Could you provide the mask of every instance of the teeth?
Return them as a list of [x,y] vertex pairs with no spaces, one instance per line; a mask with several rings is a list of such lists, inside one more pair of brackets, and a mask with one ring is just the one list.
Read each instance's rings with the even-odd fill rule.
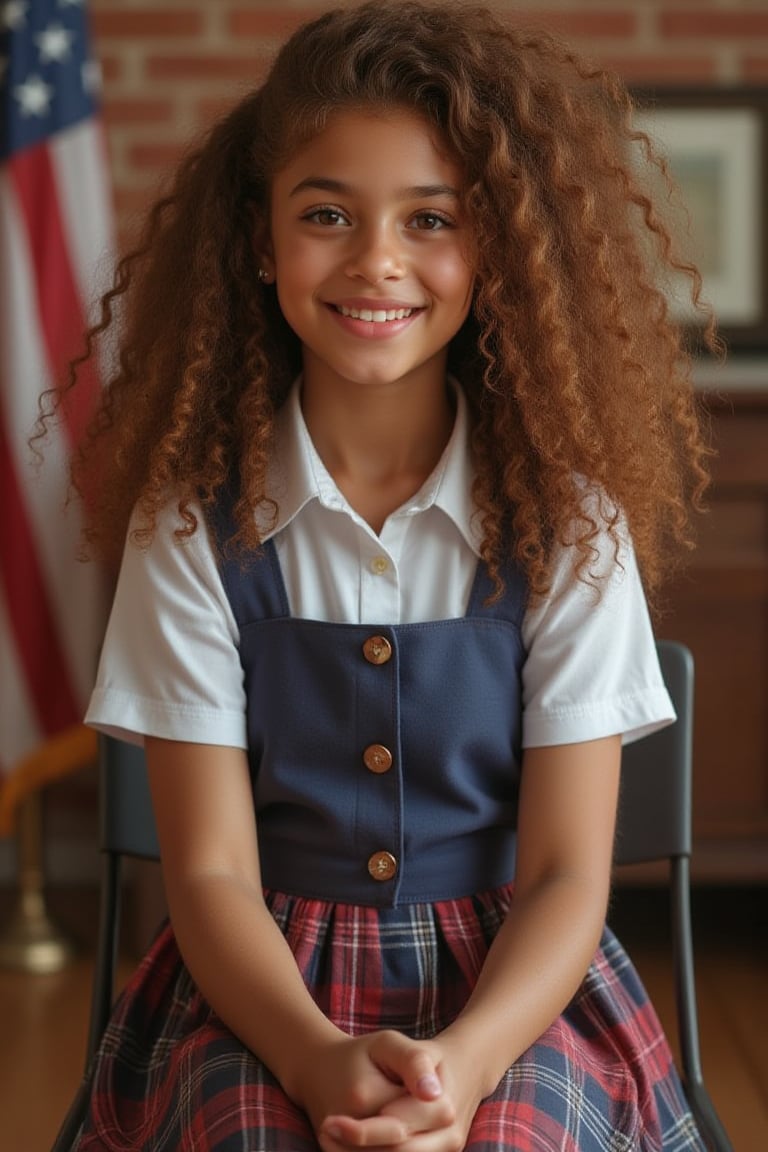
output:
[[380,323],[407,318],[412,314],[413,309],[409,308],[405,308],[390,310],[376,310],[348,308],[340,305],[336,309],[344,316],[368,322]]

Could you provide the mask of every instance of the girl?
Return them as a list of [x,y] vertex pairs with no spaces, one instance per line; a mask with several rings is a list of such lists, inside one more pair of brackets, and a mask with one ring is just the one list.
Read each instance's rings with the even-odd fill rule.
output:
[[673,719],[656,660],[643,587],[654,596],[683,544],[706,478],[685,353],[658,285],[664,268],[687,270],[697,302],[696,271],[671,261],[669,238],[635,172],[629,98],[615,79],[588,68],[545,36],[521,34],[481,8],[379,0],[320,16],[288,40],[265,82],[215,127],[150,215],[141,247],[121,265],[92,344],[120,310],[120,357],[74,478],[93,506],[92,538],[110,554],[128,537],[88,723],[145,745],[171,915],[118,1004],[94,1068],[92,1099],[78,1149],[341,1151],[364,1147],[413,1152],[702,1148],[659,1025],[626,955],[605,926],[621,745]]

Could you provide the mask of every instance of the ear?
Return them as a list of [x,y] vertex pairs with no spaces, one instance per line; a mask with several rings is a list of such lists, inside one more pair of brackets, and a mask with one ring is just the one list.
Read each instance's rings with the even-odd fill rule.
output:
[[259,270],[264,272],[269,280],[274,280],[275,266],[272,242],[268,222],[262,219],[256,219],[253,236],[253,248]]
[[266,283],[273,283],[276,278],[276,272],[274,260],[270,252],[262,250],[258,255],[259,277]]

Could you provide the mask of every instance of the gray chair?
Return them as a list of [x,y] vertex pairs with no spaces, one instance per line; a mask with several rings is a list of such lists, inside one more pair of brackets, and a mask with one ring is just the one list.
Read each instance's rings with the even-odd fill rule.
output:
[[[678,716],[678,722],[625,748],[622,759],[622,781],[615,858],[618,864],[669,860],[671,932],[683,1083],[692,1110],[710,1152],[734,1152],[709,1095],[702,1076],[694,980],[690,895],[693,662],[690,652],[680,644],[662,641],[657,645],[663,673]],[[84,1078],[63,1124],[52,1152],[69,1152],[80,1127],[89,1095],[89,1068],[112,1008],[114,975],[119,939],[121,862],[124,855],[158,859],[159,851],[142,751],[114,739],[102,736],[100,746],[100,816],[103,865],[99,930]]]
[[101,869],[99,922],[83,1078],[56,1138],[52,1152],[71,1152],[86,1112],[90,1090],[90,1067],[113,1007],[115,976],[121,924],[122,866],[124,857],[158,860],[160,856],[143,749],[111,737],[99,736],[99,822],[102,859]]
[[702,1135],[713,1152],[733,1152],[731,1143],[713,1104],[703,1078],[696,1002],[690,894],[690,879],[692,792],[692,766],[694,663],[690,651],[678,642],[658,641],[657,648],[663,675],[678,717],[677,722],[623,748],[620,798],[614,860],[618,865],[668,861],[672,956],[681,1069],[686,1095]]

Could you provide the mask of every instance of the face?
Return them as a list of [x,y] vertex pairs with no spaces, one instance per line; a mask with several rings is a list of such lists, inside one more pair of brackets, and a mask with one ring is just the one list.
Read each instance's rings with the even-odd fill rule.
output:
[[460,205],[461,177],[459,168],[440,146],[428,124],[414,113],[396,112],[385,116],[353,111],[340,113],[275,177],[272,190],[271,244],[267,257],[268,272],[275,277],[281,311],[303,345],[305,387],[344,385],[381,387],[404,381],[411,387],[444,383],[448,344],[464,322],[471,304],[473,276],[469,261],[467,228]]

